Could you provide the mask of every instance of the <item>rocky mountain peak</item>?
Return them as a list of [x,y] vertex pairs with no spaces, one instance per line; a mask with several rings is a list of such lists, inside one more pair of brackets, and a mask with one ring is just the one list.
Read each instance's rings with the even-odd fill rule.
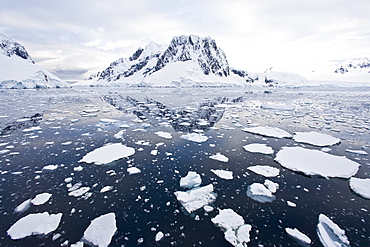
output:
[[340,67],[335,70],[335,73],[343,74],[347,73],[356,72],[363,72],[370,73],[370,59],[363,57],[365,58],[356,58],[348,60],[341,65]]
[[0,33],[0,53],[4,54],[4,55],[9,57],[13,56],[17,56],[23,59],[28,60],[33,63],[35,63],[34,62],[31,57],[26,50],[24,46],[23,46],[17,42],[12,38],[4,34]]

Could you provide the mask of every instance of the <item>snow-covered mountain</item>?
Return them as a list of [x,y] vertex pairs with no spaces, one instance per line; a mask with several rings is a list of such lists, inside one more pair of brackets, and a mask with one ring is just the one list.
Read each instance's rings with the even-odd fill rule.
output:
[[342,64],[341,65],[339,68],[335,69],[335,73],[343,74],[348,73],[370,73],[370,60],[367,58],[356,58],[348,60]]
[[254,82],[257,78],[245,71],[230,68],[225,53],[217,45],[214,39],[208,37],[204,38],[193,35],[174,37],[167,47],[162,46],[152,42],[148,44],[145,48],[140,48],[129,58],[121,58],[111,64],[103,71],[91,76],[86,81],[77,83],[77,85],[94,85],[101,86],[108,85],[117,86],[121,85],[138,86],[159,86],[182,87],[215,86],[243,86]]
[[0,68],[1,66],[0,75],[0,88],[43,88],[62,87],[66,87],[69,85],[61,80],[61,79],[42,68],[36,64],[23,46],[7,35],[0,33]]

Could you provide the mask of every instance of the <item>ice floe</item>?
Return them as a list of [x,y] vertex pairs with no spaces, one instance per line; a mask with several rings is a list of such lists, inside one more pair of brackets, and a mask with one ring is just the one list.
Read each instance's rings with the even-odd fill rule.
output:
[[90,187],[81,187],[75,190],[73,190],[67,194],[70,196],[77,197],[79,197],[83,195],[90,190]]
[[113,189],[113,186],[107,186],[103,187],[100,191],[100,193],[104,193],[109,191]]
[[247,167],[248,170],[253,171],[253,172],[266,177],[275,177],[279,175],[280,171],[278,168],[273,167],[266,165],[257,165],[253,166]]
[[270,147],[265,144],[255,143],[251,144],[250,144],[243,146],[244,150],[249,152],[256,153],[267,154],[267,155],[275,153],[274,152],[274,150]]
[[356,174],[358,170],[360,165],[357,163],[344,157],[328,154],[321,151],[308,149],[300,147],[283,147],[276,155],[275,161],[279,163],[284,167],[291,170],[301,172],[307,175],[318,175],[327,178],[331,177],[348,178]]
[[296,228],[292,229],[293,228],[285,228],[285,230],[287,233],[289,235],[297,241],[298,243],[306,245],[310,245],[312,242],[310,238],[306,235],[300,231]]
[[313,132],[296,132],[293,137],[294,141],[301,143],[305,143],[321,147],[334,145],[340,143],[341,141],[340,139],[329,135],[317,132],[311,131]]
[[12,239],[21,239],[33,235],[46,235],[51,232],[57,229],[61,219],[63,213],[53,214],[49,214],[47,211],[42,213],[30,214],[20,219],[10,227],[7,233]]
[[182,205],[186,210],[189,214],[209,204],[214,202],[216,199],[217,195],[213,192],[214,188],[212,184],[209,184],[209,185],[201,187],[197,187],[187,191],[178,191],[174,192],[175,195],[177,199]]
[[58,165],[47,165],[43,167],[42,170],[52,171],[57,169],[58,167]]
[[41,205],[45,203],[49,200],[52,195],[51,193],[43,193],[36,195],[35,198],[30,201],[33,205]]
[[208,158],[214,159],[212,160],[217,160],[223,162],[228,162],[229,160],[229,158],[224,155],[220,153],[216,153],[218,154],[212,155]]
[[247,191],[247,196],[256,201],[263,203],[268,202],[272,202],[276,197],[272,194],[276,192],[279,186],[278,184],[273,182],[269,180],[265,180],[265,184],[258,183],[254,183],[248,186]]
[[320,213],[317,228],[317,233],[322,244],[326,247],[338,246],[345,247],[349,247],[350,243],[345,234],[345,231],[343,230],[336,224],[325,215]]
[[245,128],[241,129],[246,132],[260,135],[269,137],[282,138],[291,138],[292,136],[291,134],[281,129],[274,127],[263,126],[259,126],[257,127],[253,127]]
[[171,133],[162,131],[159,131],[154,133],[160,137],[167,139],[172,139],[172,137]]
[[212,172],[219,177],[223,179],[230,180],[234,179],[233,178],[233,173],[232,171],[222,170],[218,169],[218,170],[211,169],[211,173]]
[[350,188],[356,193],[365,198],[370,199],[370,178],[366,178],[366,179],[352,177],[349,181]]
[[180,187],[189,188],[197,187],[201,185],[202,180],[200,175],[193,171],[188,171],[188,174],[180,179]]
[[163,232],[160,231],[156,233],[158,234],[155,235],[155,241],[157,242],[161,241],[164,237],[164,236]]
[[135,153],[135,149],[131,147],[128,147],[120,143],[116,143],[112,144],[109,144],[102,147],[96,149],[86,154],[79,162],[94,163],[98,165],[107,164],[119,159],[133,155]]
[[116,217],[115,213],[111,212],[113,213],[108,213],[100,216],[92,220],[90,224],[85,231],[81,240],[85,243],[92,246],[105,247],[109,245],[113,236],[117,229],[116,224]]
[[346,153],[347,152],[355,154],[367,156],[369,154],[367,152],[362,150],[358,150],[346,149]]
[[31,205],[32,203],[31,204],[31,199],[28,199],[26,200],[16,207],[14,210],[15,213],[22,213],[26,211]]
[[218,215],[211,219],[211,220],[217,227],[221,228],[224,232],[224,236],[227,241],[234,246],[240,247],[247,246],[247,243],[250,242],[250,232],[253,226],[246,224],[242,216],[241,216],[231,209],[220,209]]
[[181,135],[181,137],[179,138],[185,139],[191,141],[200,143],[205,142],[208,140],[208,137],[201,133],[189,133],[185,135]]
[[127,168],[127,173],[128,171],[129,175],[132,175],[141,173],[141,170],[139,168],[135,167],[131,167]]

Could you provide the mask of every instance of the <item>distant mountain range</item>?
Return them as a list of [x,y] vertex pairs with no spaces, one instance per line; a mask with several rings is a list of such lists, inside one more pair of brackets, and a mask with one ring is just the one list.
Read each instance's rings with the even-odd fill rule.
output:
[[356,73],[370,73],[370,60],[367,58],[357,58],[349,60],[348,60],[342,64],[339,68],[335,69],[335,71],[334,72],[339,74]]
[[37,65],[23,46],[7,35],[0,33],[0,66],[1,70],[0,75],[0,88],[24,89],[27,88],[45,88],[68,87],[69,85],[56,76]]

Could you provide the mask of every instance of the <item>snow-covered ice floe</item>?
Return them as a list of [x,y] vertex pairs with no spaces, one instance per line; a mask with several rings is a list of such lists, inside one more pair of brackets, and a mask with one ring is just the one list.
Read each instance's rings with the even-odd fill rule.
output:
[[201,185],[202,180],[200,175],[193,171],[188,171],[188,172],[187,176],[181,178],[180,181],[180,187],[189,188],[197,187]]
[[326,247],[333,247],[337,246],[344,247],[349,247],[350,243],[345,234],[345,231],[343,230],[336,224],[325,215],[320,213],[317,228],[317,233],[322,244]]
[[216,153],[218,154],[212,155],[208,158],[214,159],[212,160],[217,160],[222,162],[226,162],[225,163],[229,161],[229,158],[222,154],[220,153]]
[[154,133],[160,137],[167,139],[172,139],[172,137],[171,133],[162,131],[159,131]]
[[219,177],[223,179],[230,180],[234,179],[233,178],[233,172],[231,171],[216,169],[218,170],[211,169],[211,173],[212,172]]
[[268,202],[272,202],[276,197],[272,194],[276,192],[279,186],[280,185],[269,180],[265,180],[264,184],[258,183],[254,183],[248,186],[247,191],[247,196],[256,201],[263,203]]
[[370,199],[370,178],[364,179],[352,177],[349,181],[350,188],[356,193],[361,196],[365,198]]
[[133,155],[135,153],[135,149],[131,147],[128,147],[120,143],[116,143],[112,144],[109,144],[102,147],[96,149],[86,154],[79,162],[94,163],[98,165],[107,164],[119,159]]
[[279,175],[280,171],[278,168],[273,167],[266,165],[254,165],[256,166],[251,166],[247,168],[248,170],[253,171],[253,172],[266,177],[275,177]]
[[274,127],[263,126],[259,126],[257,127],[253,127],[245,128],[241,129],[245,132],[256,134],[269,137],[282,138],[292,138],[292,135],[289,133],[281,129]]
[[293,228],[285,228],[285,230],[289,236],[290,235],[293,238],[299,243],[305,245],[310,245],[312,242],[310,238],[308,236],[301,232],[296,228],[292,229]]
[[26,200],[17,206],[14,210],[15,213],[22,213],[24,212],[32,205],[31,200],[32,199],[28,199]]
[[265,144],[255,143],[251,144],[250,144],[243,146],[244,150],[249,152],[256,153],[267,154],[267,155],[275,153],[274,152],[274,150],[270,147]]
[[362,150],[358,150],[346,149],[346,153],[347,152],[354,154],[362,155],[367,156],[368,155],[366,151]]
[[174,192],[175,195],[177,199],[182,205],[186,210],[189,214],[209,204],[214,202],[216,199],[217,195],[213,192],[214,188],[212,184],[209,184],[209,185],[201,187],[197,187],[187,191],[178,191]]
[[91,222],[87,229],[86,229],[82,238],[82,241],[87,244],[93,246],[97,246],[101,247],[108,246],[110,243],[113,236],[117,229],[116,224],[116,218],[115,213],[111,212],[113,213],[108,213],[100,216],[91,221]]
[[185,135],[181,135],[181,137],[179,138],[185,139],[191,141],[200,143],[205,142],[208,140],[208,137],[201,133],[189,133]]
[[24,238],[28,236],[35,235],[46,235],[51,232],[57,229],[59,225],[62,215],[62,213],[54,214],[49,214],[47,211],[42,213],[30,214],[20,219],[10,227],[7,233],[11,238],[15,240]]
[[141,170],[139,168],[135,167],[131,167],[127,168],[127,173],[128,171],[129,175],[132,175],[141,173]]
[[349,178],[357,173],[359,168],[360,164],[348,159],[345,157],[337,156],[325,153],[321,151],[308,149],[300,147],[283,147],[276,155],[275,161],[276,161],[284,167],[291,170],[301,172],[307,175],[318,175],[327,178],[332,177],[345,178]]
[[246,224],[242,216],[241,216],[231,209],[220,209],[219,214],[215,217],[210,220],[218,227],[224,231],[224,236],[227,241],[234,246],[241,247],[245,247],[250,240],[250,232],[253,226]]
[[310,144],[312,145],[321,147],[334,145],[338,144],[342,141],[340,139],[329,135],[317,132],[312,131],[310,132],[296,132],[294,135],[293,139],[297,142]]
[[45,203],[49,200],[52,195],[51,193],[43,193],[36,195],[35,198],[30,201],[32,204],[38,206],[36,205],[41,205]]

